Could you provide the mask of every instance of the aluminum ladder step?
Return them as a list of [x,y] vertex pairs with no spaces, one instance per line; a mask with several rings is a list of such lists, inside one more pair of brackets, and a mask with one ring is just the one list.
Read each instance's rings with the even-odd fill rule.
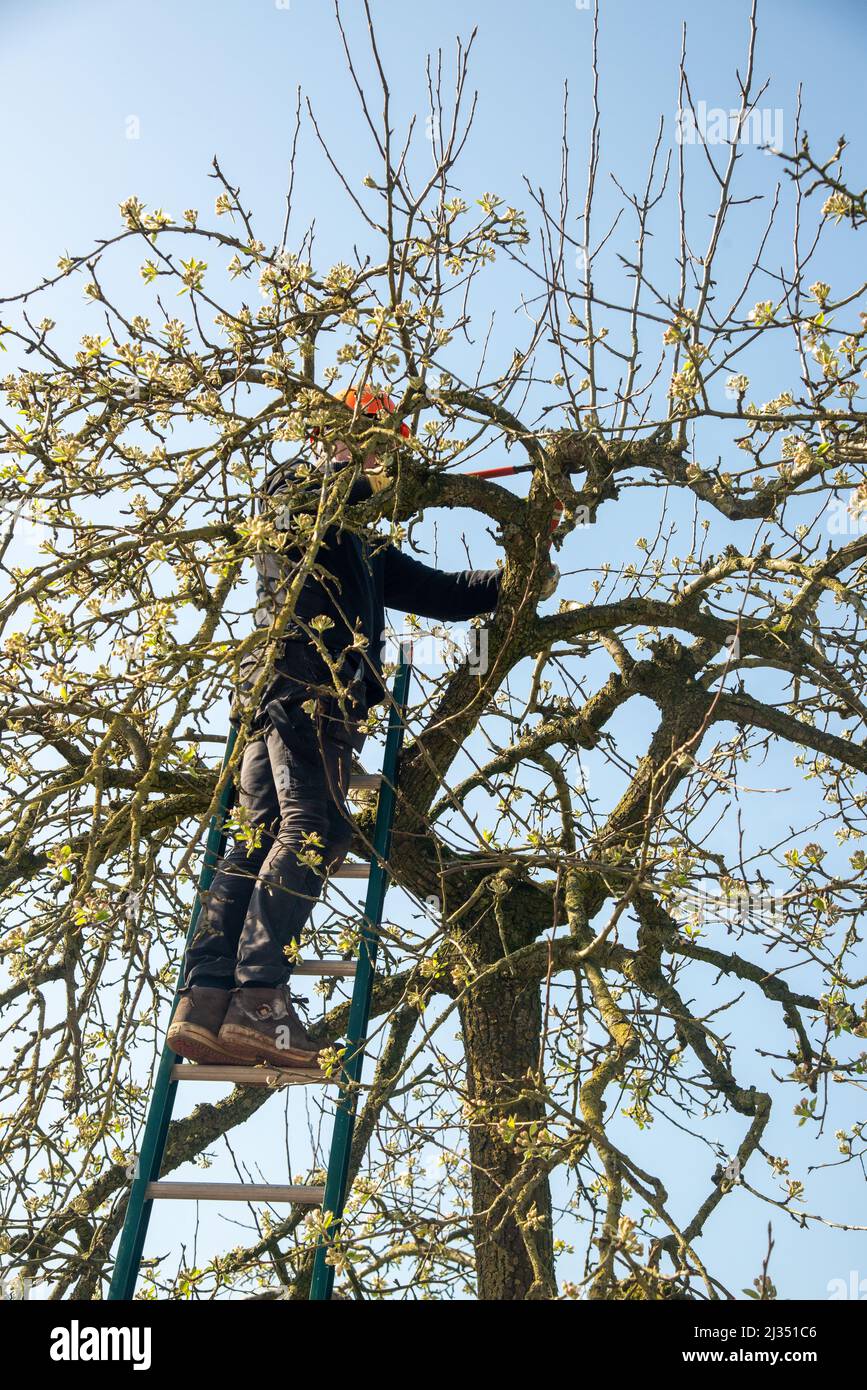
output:
[[328,876],[334,879],[367,880],[370,875],[370,864],[365,862],[350,861],[346,862]]
[[379,792],[382,782],[382,774],[358,772],[351,775],[348,790],[350,795],[355,795],[373,792]]
[[297,962],[293,969],[293,975],[309,977],[311,976],[333,978],[352,978],[356,975],[357,965],[355,961],[311,959]]
[[145,1191],[145,1200],[204,1200],[278,1203],[283,1202],[314,1207],[322,1204],[325,1187],[313,1186],[228,1183],[177,1182],[157,1181],[148,1184]]
[[259,1085],[277,1089],[292,1085],[337,1084],[340,1078],[328,1075],[316,1068],[277,1068],[269,1065],[217,1064],[192,1063],[188,1064],[178,1064],[172,1068],[171,1080],[177,1082],[219,1082],[241,1085]]

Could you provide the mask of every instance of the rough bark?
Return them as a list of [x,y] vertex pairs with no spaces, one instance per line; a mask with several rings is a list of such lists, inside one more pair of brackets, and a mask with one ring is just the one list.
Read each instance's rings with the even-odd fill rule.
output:
[[[535,1097],[543,1019],[539,980],[515,977],[503,969],[476,982],[460,1008],[466,1062],[469,1115],[467,1128],[472,1175],[473,1231],[479,1300],[518,1301],[551,1297],[555,1294],[551,1201],[547,1174],[536,1159],[526,1157],[524,1146],[530,1125],[544,1123],[544,1108]],[[498,926],[494,911],[490,909],[461,944],[481,971],[524,942],[501,939],[502,915]]]

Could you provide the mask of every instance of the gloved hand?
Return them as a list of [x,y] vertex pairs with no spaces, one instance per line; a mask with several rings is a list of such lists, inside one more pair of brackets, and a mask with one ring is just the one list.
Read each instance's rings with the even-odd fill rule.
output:
[[558,586],[561,575],[558,567],[548,560],[539,597],[540,601],[550,598],[555,592]]
[[379,493],[389,486],[393,480],[388,468],[386,458],[374,453],[366,455],[364,462],[364,472],[373,493]]

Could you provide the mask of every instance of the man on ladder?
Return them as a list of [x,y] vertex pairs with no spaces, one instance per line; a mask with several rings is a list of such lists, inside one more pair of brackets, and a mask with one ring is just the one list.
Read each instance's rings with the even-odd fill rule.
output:
[[[271,678],[254,711],[238,779],[238,795],[244,832],[219,864],[185,960],[184,984],[168,1035],[169,1046],[180,1056],[202,1063],[266,1063],[294,1068],[318,1066],[318,1050],[295,1011],[289,985],[296,946],[323,885],[323,872],[332,872],[343,862],[352,836],[346,801],[353,752],[359,752],[365,738],[358,728],[369,707],[382,698],[381,657],[385,606],[443,621],[462,621],[493,610],[499,597],[500,570],[447,573],[426,565],[386,543],[374,543],[335,525],[325,533],[318,569],[307,576],[279,648]],[[279,611],[302,550],[290,547],[257,555],[257,625],[267,627]],[[346,499],[355,504],[392,485],[387,459],[381,451],[366,454],[363,472]],[[396,409],[388,396],[367,389],[359,402],[353,390],[343,397],[348,409],[376,418]],[[352,463],[350,448],[340,442],[316,453],[317,466],[331,473]],[[280,466],[267,485],[265,506],[273,504],[291,483],[300,458]],[[321,632],[339,682],[311,639],[311,623],[319,617],[330,621]],[[254,686],[260,657],[242,672],[241,695]],[[365,657],[353,642],[358,630],[366,640]]]

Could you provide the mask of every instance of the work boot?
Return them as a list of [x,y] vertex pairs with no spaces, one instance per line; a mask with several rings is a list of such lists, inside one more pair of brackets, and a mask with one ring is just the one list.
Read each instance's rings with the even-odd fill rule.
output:
[[262,1062],[287,1068],[319,1068],[319,1048],[306,1031],[294,1008],[288,986],[276,987],[242,987],[234,991],[229,1008],[219,1034],[219,1044],[237,1059],[253,1063]]
[[218,1035],[231,999],[231,991],[211,987],[192,985],[181,990],[178,1004],[168,1031],[167,1043],[176,1054],[188,1060],[201,1063],[226,1064],[236,1060],[219,1042]]

